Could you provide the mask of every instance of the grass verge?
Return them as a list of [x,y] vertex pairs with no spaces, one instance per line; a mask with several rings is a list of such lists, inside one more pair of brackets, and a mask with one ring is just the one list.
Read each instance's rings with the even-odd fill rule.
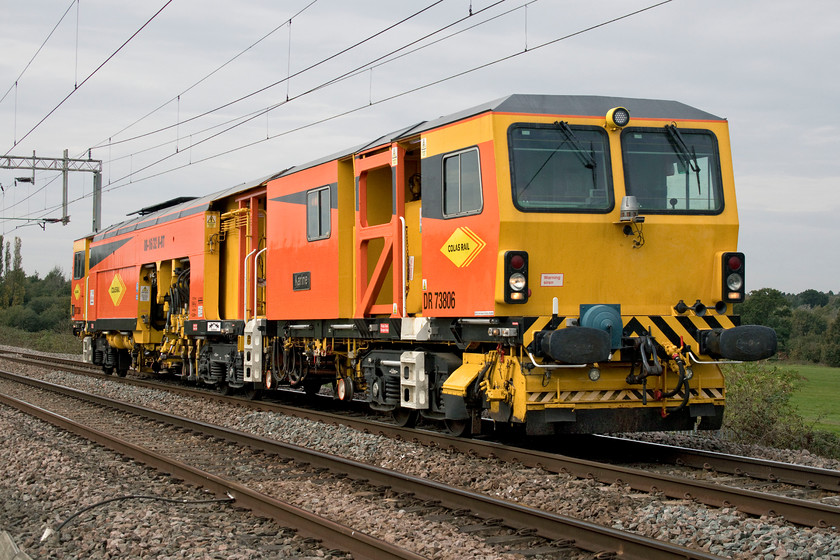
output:
[[59,333],[52,331],[31,332],[11,327],[0,325],[0,344],[25,348],[46,352],[70,354],[82,354],[82,344],[81,340],[69,333]]

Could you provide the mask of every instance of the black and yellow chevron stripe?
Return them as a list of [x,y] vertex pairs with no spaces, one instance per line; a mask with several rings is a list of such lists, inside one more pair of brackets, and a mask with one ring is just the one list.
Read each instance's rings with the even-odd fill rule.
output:
[[[668,341],[676,346],[680,345],[681,340],[687,345],[692,346],[697,353],[699,331],[722,328],[727,329],[740,325],[740,318],[736,316],[719,315],[695,316],[682,315],[674,316],[650,315],[652,316],[623,316],[623,335],[628,337],[645,335],[649,333],[658,341]],[[546,328],[553,317],[539,317],[528,328],[523,338],[523,343],[527,346],[533,339],[533,334]],[[563,326],[565,322],[565,317],[559,317],[554,322]]]

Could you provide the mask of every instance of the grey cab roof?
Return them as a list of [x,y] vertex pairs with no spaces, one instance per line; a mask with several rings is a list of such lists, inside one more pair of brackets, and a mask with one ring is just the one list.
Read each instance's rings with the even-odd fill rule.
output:
[[332,160],[346,157],[373,147],[379,146],[487,112],[560,115],[569,116],[605,116],[610,109],[621,106],[627,109],[631,116],[631,125],[633,118],[656,118],[680,120],[708,120],[721,121],[726,119],[676,101],[622,97],[579,95],[512,94],[468,109],[427,121],[423,121],[346,150],[300,165],[290,168],[277,176],[288,175]]
[[281,177],[337,159],[347,157],[360,152],[487,112],[564,115],[569,116],[604,116],[611,109],[618,106],[625,107],[633,118],[651,118],[722,121],[723,118],[676,101],[605,96],[514,94],[428,121],[422,121],[337,153],[290,168],[260,179],[244,183],[111,226],[97,233],[94,237],[95,241],[120,235],[207,210],[212,202],[259,186],[273,179]]
[[428,122],[415,132],[425,131],[488,111],[507,113],[543,114],[571,116],[605,116],[610,109],[621,106],[629,110],[631,118],[655,118],[701,120],[723,120],[722,118],[676,101],[620,97],[577,95],[545,95],[513,94],[463,111]]

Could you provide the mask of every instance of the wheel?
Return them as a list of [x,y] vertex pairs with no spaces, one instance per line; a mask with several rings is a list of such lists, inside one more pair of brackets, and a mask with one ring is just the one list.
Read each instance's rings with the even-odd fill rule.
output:
[[117,373],[118,377],[126,377],[128,369],[117,369]]
[[112,375],[114,371],[114,370],[113,366],[103,366],[102,370],[105,375]]
[[223,395],[228,396],[232,395],[234,393],[234,389],[228,385],[225,381],[220,381],[216,386],[217,391]]
[[254,386],[250,386],[245,391],[245,395],[247,399],[252,400],[260,400],[262,397],[262,390]]
[[464,437],[470,435],[471,423],[469,419],[458,420],[446,419],[445,424],[446,428],[450,434],[456,437]]
[[345,377],[337,380],[336,383],[336,394],[339,400],[346,402],[352,400],[354,394],[354,390],[353,381],[350,379]]
[[392,413],[393,418],[397,424],[401,427],[413,428],[417,422],[419,414],[417,410],[402,408],[396,408]]

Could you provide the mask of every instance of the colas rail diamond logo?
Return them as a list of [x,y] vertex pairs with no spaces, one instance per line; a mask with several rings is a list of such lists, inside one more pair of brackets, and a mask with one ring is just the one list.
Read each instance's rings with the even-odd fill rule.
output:
[[81,296],[81,289],[79,284],[76,284],[74,291],[74,296],[77,301]]
[[483,249],[487,244],[474,232],[466,227],[459,227],[451,235],[440,249],[443,254],[459,268],[469,266]]
[[111,283],[108,291],[114,305],[118,307],[126,291],[126,287],[119,273],[116,273]]

